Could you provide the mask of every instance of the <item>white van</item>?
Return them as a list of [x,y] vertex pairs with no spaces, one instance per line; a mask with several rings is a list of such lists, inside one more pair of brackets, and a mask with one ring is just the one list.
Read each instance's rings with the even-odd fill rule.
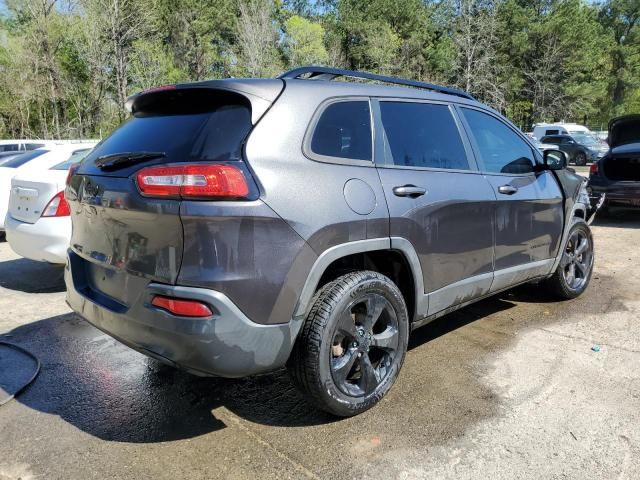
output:
[[533,132],[533,136],[539,140],[548,135],[559,135],[566,134],[564,135],[579,134],[592,134],[588,128],[582,125],[570,123],[539,123],[534,125]]

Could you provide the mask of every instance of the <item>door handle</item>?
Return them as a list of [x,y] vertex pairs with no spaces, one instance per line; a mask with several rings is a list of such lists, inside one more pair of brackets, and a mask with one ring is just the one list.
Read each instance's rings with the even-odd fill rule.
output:
[[393,187],[393,192],[396,196],[405,197],[410,197],[415,198],[423,195],[427,192],[425,188],[419,187],[409,184],[410,185],[399,186]]
[[502,194],[508,195],[512,195],[518,191],[518,188],[511,185],[504,185],[499,187],[498,188],[498,192]]

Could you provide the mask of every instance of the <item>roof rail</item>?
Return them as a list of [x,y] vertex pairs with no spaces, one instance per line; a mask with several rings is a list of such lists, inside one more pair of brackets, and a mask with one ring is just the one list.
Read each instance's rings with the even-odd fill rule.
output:
[[406,86],[434,91],[440,93],[454,95],[471,100],[476,100],[473,96],[461,90],[453,88],[390,76],[380,75],[371,73],[326,67],[309,66],[305,66],[286,71],[277,78],[286,79],[298,79],[303,75],[308,74],[305,78],[311,80],[332,80],[337,77],[349,77],[366,79],[391,84]]

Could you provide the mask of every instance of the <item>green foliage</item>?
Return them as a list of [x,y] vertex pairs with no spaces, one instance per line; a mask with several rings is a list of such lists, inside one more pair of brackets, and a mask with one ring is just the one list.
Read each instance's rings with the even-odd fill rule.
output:
[[103,137],[126,116],[122,106],[127,96],[155,85],[233,76],[273,76],[288,67],[310,64],[339,66],[413,78],[465,88],[525,128],[538,121],[564,120],[590,124],[605,124],[611,116],[640,111],[640,0],[625,0],[366,0],[118,0],[5,0],[6,8],[0,16],[0,137]]
[[326,64],[328,60],[328,53],[324,44],[325,29],[319,24],[297,15],[293,15],[285,23],[287,54],[290,65],[293,65]]

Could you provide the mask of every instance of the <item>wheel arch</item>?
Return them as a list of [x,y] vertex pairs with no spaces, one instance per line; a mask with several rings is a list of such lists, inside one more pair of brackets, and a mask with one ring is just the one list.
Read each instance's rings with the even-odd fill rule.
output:
[[313,265],[301,292],[294,313],[294,318],[305,318],[311,307],[311,303],[314,295],[319,288],[344,273],[361,269],[375,270],[390,277],[396,284],[403,294],[412,321],[419,317],[420,312],[426,312],[422,271],[418,256],[410,242],[403,238],[396,237],[360,240],[337,245],[325,250],[317,259]]

